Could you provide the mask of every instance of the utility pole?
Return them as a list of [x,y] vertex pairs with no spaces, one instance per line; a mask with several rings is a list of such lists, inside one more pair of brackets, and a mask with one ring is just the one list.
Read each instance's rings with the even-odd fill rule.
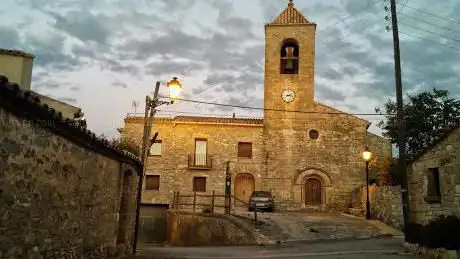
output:
[[147,155],[150,148],[155,141],[158,135],[158,131],[151,140],[150,138],[153,122],[154,117],[158,106],[166,104],[166,105],[173,104],[175,100],[179,95],[182,90],[182,86],[176,77],[172,77],[174,78],[166,84],[169,89],[170,95],[170,101],[160,101],[158,96],[159,92],[160,82],[156,83],[153,99],[147,95],[146,98],[144,120],[144,126],[141,151],[141,156],[140,158],[143,166],[142,170],[142,174],[138,182],[137,203],[136,213],[135,230],[133,249],[133,254],[136,254],[137,242],[138,240],[139,226],[140,208],[143,182],[145,175]]
[[401,73],[400,48],[399,43],[399,36],[397,16],[396,4],[395,0],[390,0],[391,10],[392,26],[394,49],[395,74],[396,92],[397,112],[398,134],[398,140],[399,156],[398,161],[399,171],[402,176],[402,181],[401,192],[403,209],[404,225],[405,229],[410,221],[410,211],[409,200],[408,185],[406,161],[406,153],[405,128],[403,102],[403,97]]
[[[143,167],[142,174],[138,182],[138,190],[136,199],[137,201],[136,215],[134,239],[133,250],[133,254],[136,254],[138,238],[139,230],[140,207],[142,192],[143,181],[145,176],[145,168],[146,170],[145,162],[150,141],[150,137],[153,121],[154,116],[156,112],[156,109],[160,84],[160,82],[157,82],[156,85],[153,100],[148,96],[146,96],[145,112],[144,117],[144,127],[142,143],[141,152],[141,160]],[[154,142],[158,134],[155,134],[153,141]]]

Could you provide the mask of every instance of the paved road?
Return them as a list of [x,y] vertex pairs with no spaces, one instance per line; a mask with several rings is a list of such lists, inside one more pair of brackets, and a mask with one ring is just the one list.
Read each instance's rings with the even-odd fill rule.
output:
[[[361,218],[346,216],[338,213],[318,212],[301,212],[276,213],[260,213],[258,218],[266,223],[257,227],[260,234],[273,241],[287,241],[298,240],[307,241],[330,240],[352,238],[375,237],[380,236],[387,233],[380,228],[376,221],[365,220]],[[236,214],[250,218],[254,218],[253,214],[245,212],[237,212]]]
[[364,240],[352,240],[312,242],[289,242],[278,245],[266,246],[215,247],[146,247],[142,247],[139,256],[131,258],[145,259],[149,258],[206,259],[245,259],[260,258],[283,259],[309,258],[358,259],[370,258],[375,259],[387,258],[391,259],[416,258],[420,259],[424,257],[418,257],[405,253],[404,249],[400,244],[404,241],[399,238],[375,238]]

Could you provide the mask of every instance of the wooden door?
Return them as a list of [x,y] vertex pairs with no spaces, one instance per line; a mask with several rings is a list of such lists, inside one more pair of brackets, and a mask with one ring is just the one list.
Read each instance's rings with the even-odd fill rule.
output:
[[322,203],[322,189],[321,182],[317,179],[311,178],[306,181],[305,186],[305,204],[314,206],[321,205]]
[[247,206],[248,201],[250,196],[255,189],[255,182],[254,178],[251,174],[243,173],[242,174],[238,174],[235,178],[234,193],[234,197],[240,200],[246,202],[244,203],[240,202],[236,200],[235,201],[235,207],[242,207]]
[[197,166],[199,165],[203,166],[206,165],[207,146],[207,140],[205,139],[196,139],[195,142],[195,164],[193,164]]

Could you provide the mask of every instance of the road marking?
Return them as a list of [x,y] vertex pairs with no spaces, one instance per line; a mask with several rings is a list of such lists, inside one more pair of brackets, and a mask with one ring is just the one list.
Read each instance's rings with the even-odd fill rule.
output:
[[[177,258],[192,259],[237,259],[260,258],[291,258],[311,256],[327,256],[357,254],[408,254],[398,250],[369,250],[365,251],[351,251],[329,252],[307,253],[285,254],[274,254],[268,255],[254,254],[250,257],[246,256],[216,257],[218,256],[184,256],[178,255]],[[176,256],[171,256],[172,259]]]

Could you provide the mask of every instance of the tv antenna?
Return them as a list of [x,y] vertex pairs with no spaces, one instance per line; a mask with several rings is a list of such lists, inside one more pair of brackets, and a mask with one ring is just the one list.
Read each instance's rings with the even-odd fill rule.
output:
[[134,110],[135,115],[137,112],[138,102],[136,101],[132,101],[132,107]]

